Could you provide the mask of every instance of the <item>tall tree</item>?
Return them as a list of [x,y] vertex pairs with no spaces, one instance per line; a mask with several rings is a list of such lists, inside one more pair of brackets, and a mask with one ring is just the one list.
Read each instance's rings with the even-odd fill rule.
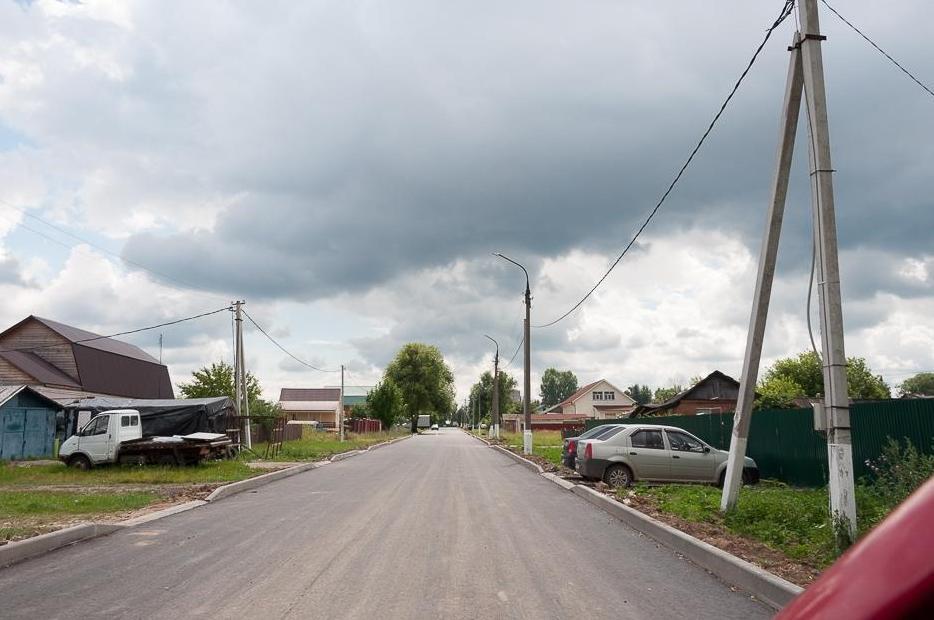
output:
[[899,386],[899,390],[902,395],[909,395],[907,394],[919,395],[934,396],[934,372],[921,372],[907,379]]
[[562,401],[574,393],[578,388],[578,382],[577,378],[572,371],[568,370],[564,371],[559,371],[554,368],[547,368],[542,375],[540,390],[541,406],[548,408]]
[[[192,380],[187,383],[181,383],[177,386],[184,398],[207,398],[221,396],[227,396],[235,400],[234,368],[225,362],[221,361],[195,370],[192,374]],[[278,404],[261,398],[261,389],[258,381],[252,373],[246,372],[246,388],[251,416],[264,417],[273,417],[278,416],[281,410]]]
[[624,391],[638,404],[645,404],[651,402],[653,394],[652,391],[648,385],[644,385],[634,384]]
[[385,430],[389,430],[393,424],[405,415],[405,409],[402,392],[390,379],[385,379],[372,389],[367,396],[366,403],[369,414],[381,422]]
[[433,420],[441,423],[454,409],[454,376],[437,347],[421,343],[408,343],[402,347],[386,369],[384,378],[393,382],[401,391],[406,413],[410,418],[414,430],[418,414],[431,415]]
[[[756,407],[788,408],[794,406],[793,399],[800,397],[818,397],[824,394],[822,367],[820,357],[813,351],[805,351],[796,356],[777,360],[766,372],[756,388],[760,395]],[[864,358],[848,357],[846,370],[849,395],[851,399],[858,400],[886,399],[891,397],[890,389],[881,376],[873,375]]]
[[[482,417],[486,418],[491,414],[492,408],[493,377],[491,372],[487,371],[481,375],[480,380],[471,387],[468,404],[468,412],[475,412],[479,400],[479,410]],[[518,381],[507,373],[500,371],[499,376],[499,402],[501,415],[515,413],[520,409],[520,405],[508,397],[511,390],[515,389]]]

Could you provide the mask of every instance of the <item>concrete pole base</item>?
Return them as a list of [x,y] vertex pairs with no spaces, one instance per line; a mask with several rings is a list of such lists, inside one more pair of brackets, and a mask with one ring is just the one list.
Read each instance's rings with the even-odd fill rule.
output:
[[525,429],[523,435],[523,453],[527,455],[532,454],[532,448],[533,444],[532,439],[532,431],[529,429]]

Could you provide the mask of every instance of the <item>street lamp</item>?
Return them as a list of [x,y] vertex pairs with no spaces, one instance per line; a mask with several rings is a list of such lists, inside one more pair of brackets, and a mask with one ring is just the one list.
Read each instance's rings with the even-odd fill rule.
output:
[[524,429],[523,438],[523,453],[527,455],[532,453],[532,439],[530,399],[530,309],[531,301],[529,275],[525,267],[514,260],[500,253],[493,254],[521,268],[526,275],[525,302],[524,337],[524,373],[523,396]]
[[491,434],[494,439],[499,439],[500,418],[499,399],[498,364],[499,357],[498,350],[498,342],[490,336],[485,334],[485,337],[494,343],[496,350],[494,358],[494,369],[492,395],[492,407]]

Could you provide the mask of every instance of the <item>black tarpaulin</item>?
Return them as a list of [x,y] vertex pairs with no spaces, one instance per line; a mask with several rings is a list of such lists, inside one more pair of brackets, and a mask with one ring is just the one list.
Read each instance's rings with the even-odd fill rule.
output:
[[79,411],[91,412],[92,417],[104,411],[119,409],[132,409],[140,412],[143,436],[165,435],[184,435],[197,432],[222,433],[226,432],[228,414],[232,414],[234,410],[232,400],[226,397],[191,399],[136,399],[105,396],[92,397],[67,407],[68,413],[75,417]]

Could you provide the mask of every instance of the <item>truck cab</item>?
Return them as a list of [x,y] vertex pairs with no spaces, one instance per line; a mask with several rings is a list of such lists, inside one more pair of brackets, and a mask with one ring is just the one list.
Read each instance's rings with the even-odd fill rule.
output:
[[104,412],[91,419],[77,434],[67,439],[60,447],[59,458],[69,465],[82,469],[88,469],[93,465],[115,461],[121,443],[132,440],[140,439],[142,435],[139,411],[126,409],[128,410],[115,410]]

